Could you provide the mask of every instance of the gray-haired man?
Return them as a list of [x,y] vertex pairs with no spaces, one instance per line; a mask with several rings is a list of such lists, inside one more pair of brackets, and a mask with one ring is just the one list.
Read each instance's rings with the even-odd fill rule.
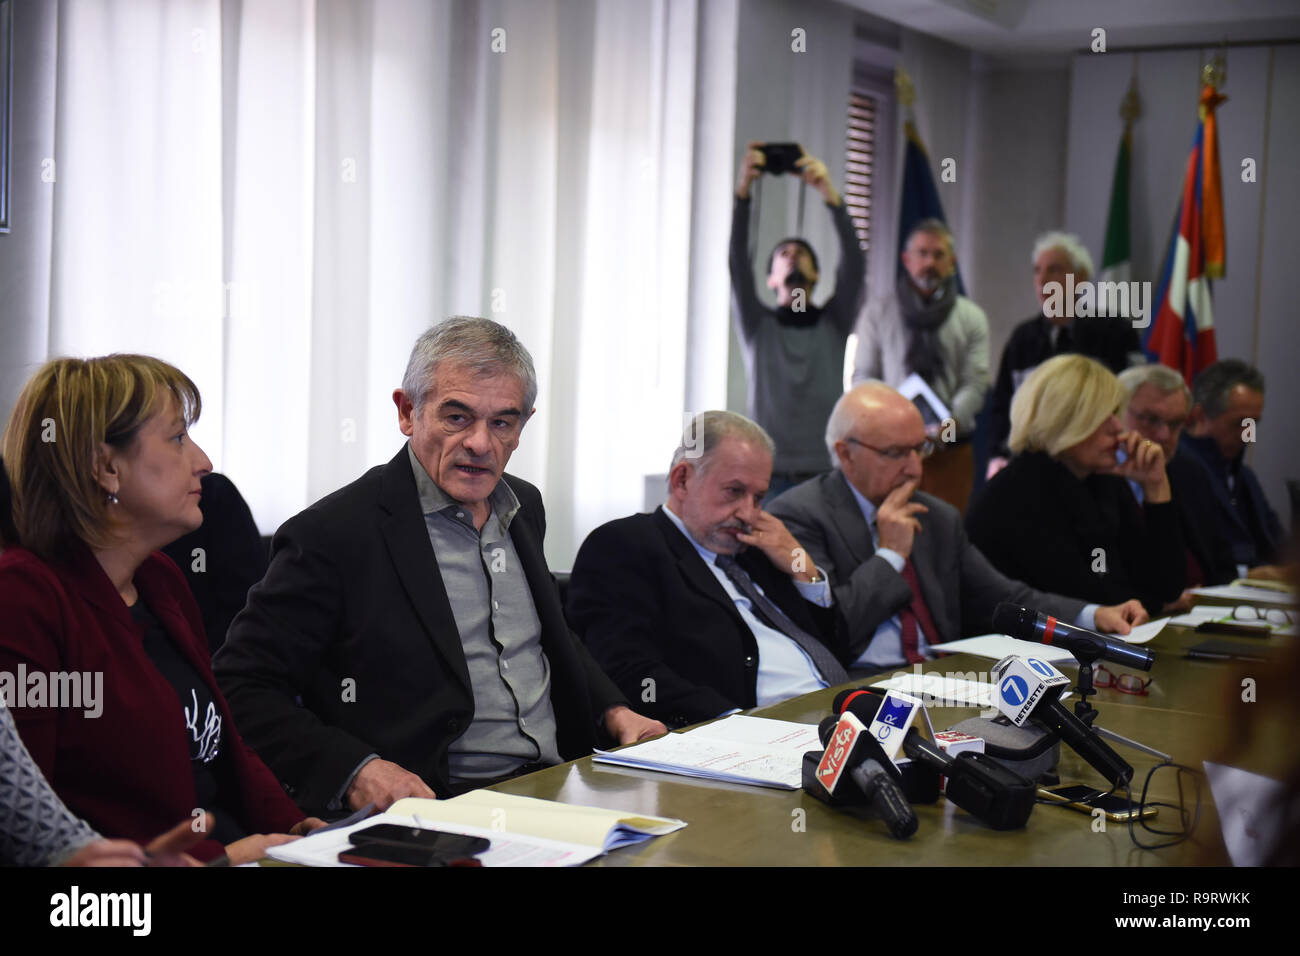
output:
[[736,709],[764,705],[848,680],[838,656],[847,652],[839,638],[827,580],[780,521],[760,508],[772,471],[772,439],[755,423],[733,412],[710,411],[695,417],[671,461],[668,503],[656,512],[617,519],[593,531],[582,545],[574,565],[567,600],[569,618],[599,663],[642,711],[676,727],[715,717]]
[[1279,563],[1288,560],[1289,543],[1282,525],[1267,499],[1258,477],[1245,461],[1246,447],[1257,439],[1264,409],[1265,387],[1263,375],[1245,361],[1224,358],[1201,371],[1193,382],[1193,403],[1182,445],[1205,465],[1211,475],[1214,492],[1214,507],[1230,540],[1239,573],[1276,580],[1288,579],[1288,569]]
[[[1165,455],[1166,471],[1178,512],[1187,553],[1187,591],[1166,610],[1173,611],[1190,607],[1193,587],[1227,583],[1237,576],[1230,543],[1216,510],[1212,480],[1208,471],[1192,452],[1179,444],[1191,405],[1191,394],[1180,373],[1164,365],[1150,364],[1131,367],[1120,374],[1119,379],[1130,397],[1124,415],[1127,428],[1160,445]],[[1141,486],[1130,482],[1135,498],[1141,503],[1143,495]]]
[[1063,291],[1093,279],[1093,259],[1076,235],[1052,230],[1037,237],[1032,253],[1033,281],[1040,312],[1016,325],[1003,350],[993,390],[989,426],[989,478],[1009,460],[1010,405],[1015,391],[1034,368],[1056,354],[1077,353],[1093,357],[1116,373],[1142,359],[1138,337],[1131,321],[1115,316],[1076,316],[1072,301],[1063,301]]
[[537,387],[530,355],[507,329],[486,319],[454,318],[424,333],[413,350],[402,386],[393,393],[400,429],[410,440],[395,457],[286,522],[275,535],[270,569],[235,622],[213,666],[244,734],[301,806],[337,809],[375,804],[382,809],[403,796],[444,796],[591,752],[601,728],[620,744],[665,731],[663,725],[635,714],[568,629],[542,549],[545,521],[540,495],[531,484],[503,473],[532,409]]

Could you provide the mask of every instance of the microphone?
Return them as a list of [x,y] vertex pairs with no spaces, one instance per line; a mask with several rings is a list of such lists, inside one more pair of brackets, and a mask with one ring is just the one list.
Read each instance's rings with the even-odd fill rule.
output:
[[[1034,784],[983,752],[964,751],[953,757],[914,728],[910,728],[903,739],[902,749],[916,764],[930,768],[947,777],[945,795],[949,801],[996,830],[1017,829],[1024,826],[1036,803],[1036,788]],[[846,713],[853,714],[869,727],[884,699],[873,694],[848,693],[842,703]]]
[[1057,735],[1115,787],[1126,784],[1132,778],[1133,768],[1098,736],[1095,731],[1063,706],[1058,698],[1070,681],[1050,664],[1039,659],[1010,655],[993,666],[992,673],[996,687],[994,701],[1000,712],[1018,727],[1030,721],[1045,727]]
[[884,820],[893,838],[904,839],[914,834],[918,826],[917,818],[896,780],[898,771],[858,718],[851,714],[845,714],[830,728],[824,740],[826,748],[809,780],[809,754],[804,757],[804,790],[832,805],[851,801],[854,784],[873,809]]
[[[888,750],[882,744],[881,749],[889,760],[906,801],[910,804],[931,804],[936,802],[940,795],[940,774],[930,767],[916,762],[908,763],[901,766],[895,764]],[[823,719],[819,724],[819,735],[824,747],[830,738],[831,733],[838,723],[841,707],[836,706],[833,714]],[[866,693],[878,702],[881,698],[879,691],[859,688],[857,692]],[[858,715],[870,732],[872,717]],[[854,692],[846,691],[837,696],[837,701]],[[839,802],[852,802],[847,793]],[[872,736],[880,745],[879,737]]]
[[1006,634],[1021,640],[1062,647],[1070,651],[1083,664],[1099,659],[1148,671],[1152,668],[1155,658],[1150,652],[1138,646],[1065,623],[1051,616],[1020,606],[1003,602],[998,604],[992,617],[992,626],[995,632]]

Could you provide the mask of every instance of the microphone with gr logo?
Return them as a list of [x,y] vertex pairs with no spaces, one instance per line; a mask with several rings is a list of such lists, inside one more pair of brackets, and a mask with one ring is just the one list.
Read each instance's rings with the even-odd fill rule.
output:
[[[944,795],[948,800],[995,830],[1017,829],[1024,826],[1036,803],[1036,788],[1034,784],[982,752],[964,751],[954,757],[913,727],[906,730],[901,739],[901,750],[918,766],[923,766],[945,776],[947,783]],[[889,696],[882,697],[872,693],[857,692],[845,696],[843,702],[837,699],[838,709],[856,715],[864,722],[871,721],[874,728],[878,712],[889,703]]]
[[918,826],[917,818],[897,782],[898,771],[862,722],[851,713],[843,715],[832,727],[824,720],[821,729],[826,748],[816,766],[810,770],[812,755],[805,755],[803,784],[806,792],[832,805],[855,802],[853,791],[857,791],[884,821],[893,837],[904,840],[914,834]]
[[1154,663],[1154,656],[1143,648],[1060,621],[1054,617],[1028,608],[1004,602],[997,606],[992,617],[992,630],[1025,641],[1062,647],[1074,654],[1081,663],[1089,663],[1099,659],[1148,671]]
[[1011,655],[998,662],[992,670],[995,686],[994,700],[1000,712],[1018,727],[1030,722],[1043,726],[1058,736],[1115,787],[1124,785],[1132,778],[1133,768],[1101,739],[1093,729],[1083,722],[1059,702],[1061,694],[1069,683],[1069,679],[1050,664],[1037,658],[1027,658]]

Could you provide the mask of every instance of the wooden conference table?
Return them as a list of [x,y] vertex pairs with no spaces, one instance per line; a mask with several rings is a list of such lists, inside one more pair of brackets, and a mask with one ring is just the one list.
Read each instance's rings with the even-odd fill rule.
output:
[[[1141,850],[1132,843],[1126,824],[1106,821],[1106,832],[1095,832],[1091,816],[1060,807],[1037,805],[1023,830],[995,832],[941,798],[935,805],[916,805],[919,831],[905,842],[891,838],[881,821],[829,806],[804,793],[730,784],[594,763],[588,757],[503,783],[492,788],[514,794],[682,819],[690,825],[672,834],[609,853],[590,865],[708,866],[712,865],[795,866],[822,865],[979,865],[1130,866],[1191,865],[1225,860],[1220,830],[1208,786],[1202,786],[1201,817],[1195,835],[1201,846],[1189,842],[1159,850]],[[1148,646],[1157,656],[1146,697],[1100,688],[1091,703],[1100,711],[1097,725],[1170,754],[1176,763],[1200,769],[1202,761],[1221,754],[1224,729],[1231,724],[1237,674],[1249,672],[1251,664],[1185,659],[1184,649],[1211,636],[1169,626]],[[751,711],[756,715],[814,724],[828,713],[837,687]],[[1102,778],[1069,748],[1062,745],[1059,769],[1062,785],[1078,783],[1105,788]],[[993,660],[954,654],[923,665],[924,673],[987,672]],[[1156,759],[1127,747],[1111,744],[1134,768],[1134,801]],[[1176,771],[1158,771],[1148,799],[1176,802]],[[929,708],[936,731],[979,713],[975,708]],[[1236,639],[1279,650],[1292,638]],[[1169,829],[1177,814],[1163,807],[1153,824]],[[1138,828],[1139,837],[1145,845],[1165,841]],[[1127,669],[1107,664],[1115,674]]]

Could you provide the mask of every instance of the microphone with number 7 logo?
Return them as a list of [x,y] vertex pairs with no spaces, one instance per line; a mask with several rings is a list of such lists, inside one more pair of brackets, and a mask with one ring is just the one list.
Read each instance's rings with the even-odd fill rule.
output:
[[1018,727],[1030,722],[1043,726],[1058,736],[1116,788],[1125,784],[1132,778],[1133,768],[1098,736],[1096,732],[1062,705],[1059,699],[1070,680],[1050,664],[1037,658],[1025,658],[1012,655],[1002,659],[992,669],[995,687],[994,700],[999,711]]

